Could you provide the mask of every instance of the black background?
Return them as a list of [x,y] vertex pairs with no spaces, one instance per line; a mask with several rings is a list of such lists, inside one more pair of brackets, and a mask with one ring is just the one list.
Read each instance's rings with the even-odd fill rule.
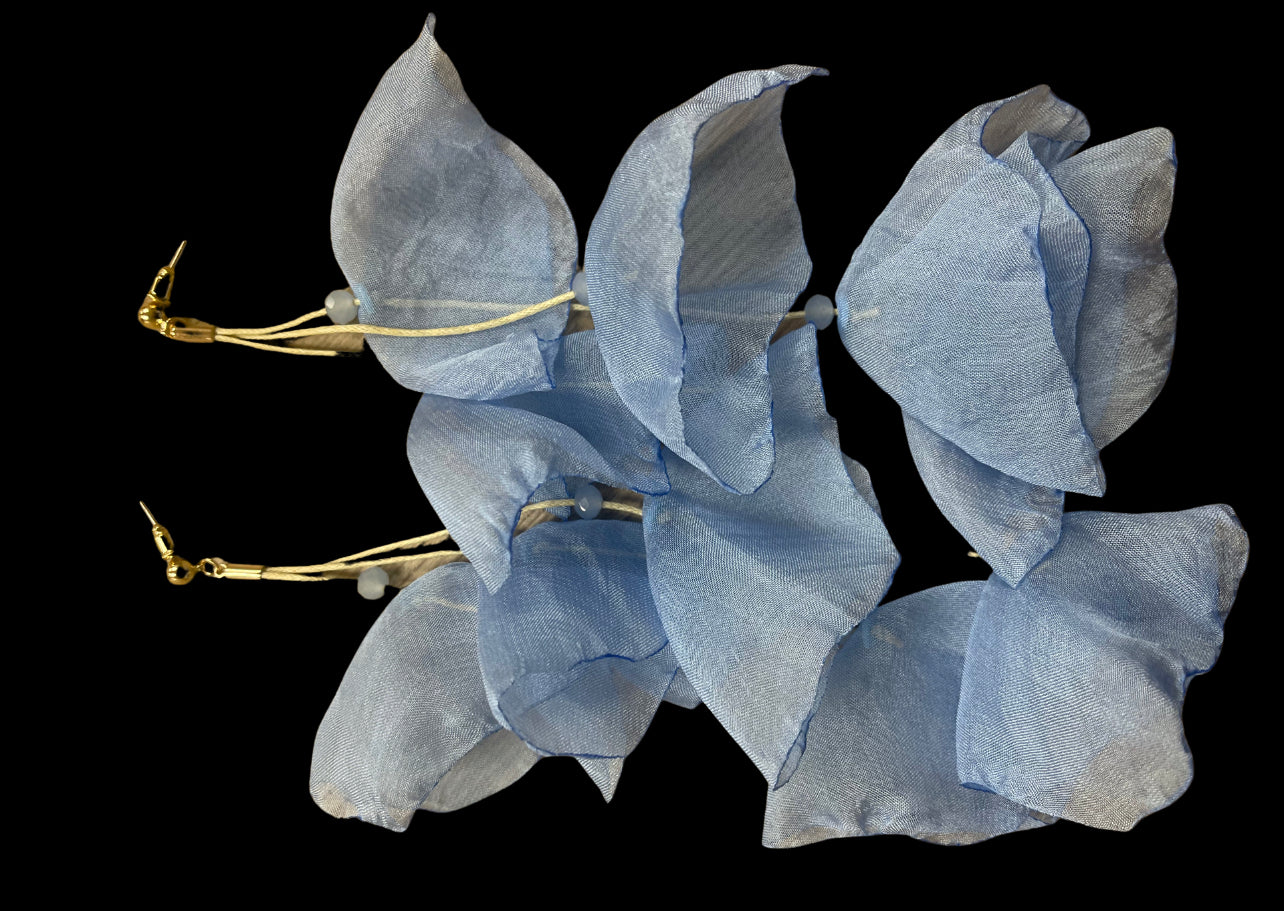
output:
[[[353,586],[197,580],[183,590],[167,585],[136,500],[145,499],[186,556],[281,564],[315,562],[440,527],[405,460],[405,435],[418,395],[393,383],[372,356],[319,360],[170,342],[139,328],[133,315],[155,272],[187,238],[171,312],[225,325],[268,325],[318,307],[327,292],[346,283],[331,254],[328,223],[332,184],[356,120],[383,72],[418,35],[427,7],[362,3],[335,15],[172,7],[162,15],[107,12],[79,22],[81,83],[57,133],[75,140],[49,153],[77,205],[56,207],[82,237],[75,267],[92,277],[94,370],[71,372],[72,390],[86,405],[66,427],[78,466],[91,465],[91,533],[105,545],[110,570],[69,620],[91,652],[82,693],[90,740],[68,753],[74,802],[59,818],[67,844],[103,857],[174,870],[210,886],[241,883],[246,871],[430,892],[430,882],[490,869],[494,886],[526,858],[545,863],[539,880],[515,876],[512,887],[531,897],[602,873],[672,894],[677,871],[717,886],[789,874],[798,888],[866,869],[908,889],[953,883],[984,895],[1026,875],[1035,892],[1085,892],[1102,869],[1123,870],[1139,884],[1180,876],[1187,859],[1236,876],[1271,794],[1274,694],[1255,680],[1268,658],[1265,540],[1274,493],[1266,476],[1265,435],[1279,408],[1257,378],[1279,293],[1260,271],[1269,250],[1254,226],[1264,102],[1245,69],[1253,49],[1209,57],[1233,38],[1212,22],[1183,32],[1180,22],[1140,28],[1096,12],[1038,22],[1026,11],[941,19],[907,8],[890,20],[857,10],[823,19],[790,4],[769,15],[656,6],[609,14],[566,7],[439,3],[437,35],[485,119],[528,152],[562,189],[583,239],[618,159],[646,123],[730,72],[791,62],[827,66],[833,73],[790,90],[783,121],[814,271],[807,291],[832,295],[861,236],[928,144],[968,109],[1043,82],[1087,113],[1097,142],[1161,124],[1175,132],[1180,167],[1167,245],[1179,279],[1180,314],[1173,372],[1157,402],[1103,457],[1110,489],[1101,501],[1071,495],[1066,508],[1145,512],[1229,502],[1256,543],[1217,668],[1191,685],[1184,715],[1197,773],[1186,796],[1123,834],[1065,823],[953,850],[895,837],[839,840],[785,852],[759,848],[765,783],[708,712],[663,705],[608,806],[572,759],[545,760],[509,790],[453,815],[419,814],[404,835],[326,816],[307,794],[312,738],[350,658],[383,605],[358,598]],[[851,362],[832,328],[820,336],[828,408],[839,421],[844,450],[869,468],[892,536],[904,558],[889,597],[988,572],[934,507],[914,469],[896,405]],[[54,499],[83,498],[84,490],[64,477]]]

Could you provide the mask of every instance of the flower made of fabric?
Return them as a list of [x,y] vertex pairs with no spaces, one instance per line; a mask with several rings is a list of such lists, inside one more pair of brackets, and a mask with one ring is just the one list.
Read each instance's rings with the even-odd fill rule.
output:
[[942,512],[1007,582],[1015,584],[1057,543],[1065,490],[1100,496],[1106,487],[1098,452],[1134,422],[1157,395],[1167,376],[1175,326],[1176,283],[1162,241],[1170,210],[1176,163],[1171,134],[1162,129],[1145,131],[1076,153],[1089,136],[1084,115],[1041,86],[1011,98],[978,107],[959,120],[928,149],[860,244],[838,290],[839,326],[844,344],[863,369],[902,406],[910,445],[920,473]]

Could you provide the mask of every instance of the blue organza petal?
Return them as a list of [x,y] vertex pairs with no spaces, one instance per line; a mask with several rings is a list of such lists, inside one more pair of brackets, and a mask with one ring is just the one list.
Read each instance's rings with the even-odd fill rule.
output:
[[780,110],[786,88],[819,71],[811,67],[789,66],[731,75],[650,124],[632,145],[613,177],[586,243],[586,275],[592,312],[611,378],[630,409],[667,447],[732,490],[749,493],[772,473],[771,390],[766,364],[768,339],[807,282],[811,270],[794,195],[794,180],[780,132]]
[[969,843],[1045,823],[1024,807],[1004,798],[959,786],[955,764],[955,722],[966,644],[983,582],[963,582],[931,589],[879,606],[849,635],[832,661],[822,701],[810,724],[806,751],[789,783],[768,794],[763,843],[770,847],[791,847],[836,837],[883,834],[902,834],[938,843]]
[[459,562],[439,567],[410,584],[388,605],[360,646],[321,724],[314,746],[310,786],[313,799],[327,812],[340,817],[356,816],[390,829],[404,830],[417,807],[440,811],[460,808],[508,785],[521,776],[539,757],[499,725],[490,711],[478,659],[478,578],[471,565]]
[[578,762],[601,792],[604,798],[608,802],[612,800],[622,773],[624,762],[624,758],[594,759],[579,757]]
[[594,520],[544,523],[514,538],[512,572],[506,583],[493,594],[482,594],[479,615],[479,652],[488,696],[494,716],[538,752],[600,759],[623,758],[634,748],[645,732],[678,667],[650,595],[641,524],[627,521]]
[[[518,147],[486,125],[463,91],[459,76],[433,36],[433,16],[418,39],[387,72],[359,120],[336,181],[330,230],[336,257],[360,302],[359,319],[366,324],[402,328],[435,328],[484,322],[568,291],[577,255],[577,240],[572,218],[556,186]],[[562,305],[507,326],[464,335],[415,339],[367,336],[367,341],[394,379],[412,389],[454,397],[485,398],[549,386],[537,342],[557,339],[566,321],[569,305]]]
[[941,512],[1002,579],[1014,585],[1056,545],[1060,533],[1064,494],[1060,491],[1031,484],[982,464],[905,412],[903,416],[911,452],[920,475]]
[[701,472],[668,453],[671,493],[648,499],[644,515],[650,581],[658,609],[682,670],[701,698],[773,786],[785,782],[805,747],[807,724],[823,689],[823,674],[834,645],[883,597],[899,559],[881,521],[851,480],[832,433],[821,390],[813,326],[783,336],[770,350],[777,455],[774,475],[754,495],[740,496],[724,490]]
[[1088,149],[1052,169],[1052,177],[1091,231],[1093,251],[1085,298],[1078,323],[1079,347],[1074,363],[1084,421],[1099,448],[1105,446],[1130,426],[1147,409],[1166,381],[1173,347],[1176,313],[1176,280],[1162,241],[1171,208],[1176,166],[1172,136],[1167,130],[1153,129]]
[[1020,95],[978,107],[959,120],[928,149],[857,249],[837,294],[839,328],[845,345],[865,370],[915,418],[984,464],[1042,487],[1099,494],[1104,486],[1096,449],[1079,416],[1074,380],[1065,353],[1073,350],[1075,319],[1082,301],[1083,269],[1088,247],[1084,229],[1048,172],[1079,148],[1089,132],[1082,114],[1041,86]]
[[1046,294],[1051,311],[1054,336],[1067,366],[1075,363],[1076,333],[1088,274],[1091,248],[1089,233],[1082,219],[1071,207],[1042,162],[1055,159],[1051,140],[1025,133],[1014,142],[997,158],[1024,178],[1031,189],[1038,195],[1041,209],[1037,235],[1039,252],[1044,267],[1047,285]]
[[692,710],[702,704],[699,695],[679,666],[664,697],[664,701]]
[[667,492],[669,485],[665,473],[658,440],[626,407],[612,384],[599,349],[597,331],[572,333],[564,338],[553,367],[555,389],[551,392],[530,393],[505,399],[503,405],[522,409],[559,421],[577,432],[593,446],[618,473],[626,486],[636,491],[654,494]]
[[[863,369],[912,416],[981,462],[1037,485],[1100,494],[1103,484],[1096,448],[1081,423],[1072,376],[1055,338],[1047,293],[1047,276],[1038,242],[1042,205],[1025,180],[1004,164],[991,160],[966,181],[913,238],[893,254],[865,268],[854,259],[838,290],[839,326],[844,344]],[[919,204],[904,188],[880,219],[899,217],[899,208]],[[875,227],[862,244],[862,249],[882,238]],[[860,263],[871,263],[870,256],[858,254]]]
[[1136,515],[1084,512],[1065,515],[1060,543],[1015,589],[992,577],[984,589],[969,638],[957,719],[957,769],[961,782],[999,794],[1041,812],[1098,827],[1123,830],[1179,797],[1190,781],[1191,761],[1181,727],[1181,707],[1190,677],[1211,668],[1221,647],[1222,627],[1247,559],[1248,539],[1230,507],[1212,506],[1177,513]]
[[591,331],[567,335],[553,367],[556,388],[486,403],[425,395],[416,411],[407,440],[411,467],[437,513],[491,592],[497,589],[508,575],[510,542],[522,508],[529,502],[568,496],[565,478],[579,478],[650,493],[669,489],[657,441],[623,405],[607,377]]

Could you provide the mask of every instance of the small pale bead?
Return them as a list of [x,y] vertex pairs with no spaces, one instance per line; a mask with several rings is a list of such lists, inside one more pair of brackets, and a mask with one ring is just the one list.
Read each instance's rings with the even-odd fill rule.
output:
[[805,318],[815,326],[817,330],[822,330],[828,327],[833,320],[835,315],[833,300],[824,295],[817,294],[809,298],[805,305],[804,312]]
[[364,598],[370,600],[375,600],[383,597],[385,588],[390,580],[386,571],[380,567],[371,567],[362,571],[357,578],[358,593]]
[[572,290],[578,302],[587,306],[589,303],[587,286],[585,272],[582,270],[576,273],[572,281]]
[[352,322],[357,314],[357,309],[355,297],[351,292],[345,289],[340,289],[331,292],[325,299],[325,307],[327,314],[335,324],[344,325]]
[[577,491],[575,499],[575,512],[581,519],[592,519],[597,517],[602,508],[603,498],[599,490],[593,484],[586,484]]

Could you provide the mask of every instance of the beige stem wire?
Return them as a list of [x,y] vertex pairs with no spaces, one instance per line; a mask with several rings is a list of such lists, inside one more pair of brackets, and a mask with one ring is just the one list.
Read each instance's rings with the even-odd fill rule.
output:
[[[264,567],[260,579],[276,581],[326,581],[324,573],[337,571],[358,570],[378,566],[394,565],[420,560],[430,556],[451,557],[463,557],[460,551],[444,550],[373,559],[364,559],[395,550],[409,550],[441,543],[450,538],[450,531],[443,530],[369,549],[324,564]],[[534,510],[574,506],[575,499],[563,498],[543,501],[523,507],[522,516]],[[616,501],[605,501],[601,507],[641,519],[643,511],[637,505]]]
[[[574,293],[569,291],[552,298],[493,319],[467,325],[421,329],[407,329],[357,324],[317,326],[305,328],[295,328],[302,324],[326,316],[326,310],[320,309],[284,323],[262,328],[236,329],[214,328],[214,340],[265,350],[316,356],[334,356],[340,353],[332,350],[299,348],[272,343],[313,336],[349,333],[406,338],[443,337],[475,333],[510,324],[553,308],[574,298]],[[573,304],[572,309],[578,311],[588,309],[584,304]]]

